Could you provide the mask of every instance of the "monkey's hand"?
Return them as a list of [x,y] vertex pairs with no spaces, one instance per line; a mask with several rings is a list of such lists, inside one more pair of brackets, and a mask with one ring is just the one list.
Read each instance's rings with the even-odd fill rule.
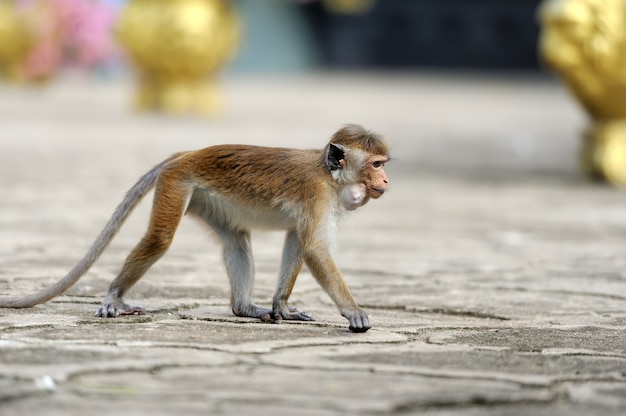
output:
[[289,307],[285,306],[279,307],[275,306],[272,312],[272,318],[277,321],[282,320],[290,320],[311,321],[315,321],[314,317],[303,311],[301,311],[294,307]]
[[367,313],[361,309],[353,309],[349,310],[345,309],[341,311],[342,316],[349,320],[349,330],[357,333],[361,332],[365,332],[372,327],[371,326]]

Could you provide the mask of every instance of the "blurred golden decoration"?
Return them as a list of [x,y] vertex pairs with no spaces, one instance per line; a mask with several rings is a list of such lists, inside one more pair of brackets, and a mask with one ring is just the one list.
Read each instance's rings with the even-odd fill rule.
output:
[[323,3],[326,9],[334,13],[343,14],[362,14],[366,13],[372,9],[375,4],[375,0],[323,0]]
[[562,76],[569,88],[594,120],[585,133],[581,159],[583,168],[588,175],[606,180],[615,185],[626,187],[626,0],[545,0],[540,7],[539,16],[542,26],[540,42],[540,53],[545,62]]
[[21,64],[29,52],[33,44],[32,34],[31,34],[28,23],[25,18],[18,13],[16,7],[15,2],[11,0],[0,0],[0,75],[9,80],[15,81],[20,79],[20,68]]
[[233,54],[239,39],[239,22],[234,12],[225,0],[130,0],[122,11],[117,27],[117,36],[126,49],[139,73],[138,88],[136,100],[137,107],[142,110],[156,110],[168,113],[193,113],[203,115],[214,115],[221,107],[221,99],[215,85],[215,77],[218,70]]

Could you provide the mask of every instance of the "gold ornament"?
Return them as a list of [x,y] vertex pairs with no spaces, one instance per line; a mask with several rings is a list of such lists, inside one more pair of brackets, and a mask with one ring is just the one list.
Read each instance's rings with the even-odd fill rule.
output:
[[28,23],[24,17],[17,13],[14,1],[6,0],[0,0],[0,74],[7,79],[13,81],[21,79],[21,71],[20,67],[24,59],[30,50],[33,44],[32,35]]
[[626,0],[545,0],[539,10],[542,31],[540,41],[540,53],[545,62],[562,76],[569,88],[592,118],[594,124],[585,132],[582,154],[582,165],[587,174],[604,179],[617,186],[626,186]]
[[220,97],[214,84],[215,73],[232,55],[238,42],[239,26],[236,16],[225,0],[130,0],[122,11],[117,28],[117,36],[126,49],[139,73],[137,100],[137,107],[143,110],[158,110],[168,113],[195,113],[203,115],[213,115],[221,108]]

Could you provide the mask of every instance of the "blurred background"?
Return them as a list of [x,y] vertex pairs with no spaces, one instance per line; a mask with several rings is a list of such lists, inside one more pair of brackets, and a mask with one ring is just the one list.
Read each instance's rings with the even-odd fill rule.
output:
[[354,121],[390,136],[400,157],[398,168],[464,175],[470,172],[497,180],[503,174],[548,174],[552,178],[579,180],[580,137],[588,118],[555,75],[544,69],[539,56],[540,25],[538,0],[235,0],[0,0],[0,144],[6,152],[42,134],[60,139],[91,143],[120,136],[126,140],[166,141],[182,147],[200,147],[223,141],[317,147],[340,125]]
[[[241,37],[235,46],[236,54],[227,71],[303,71],[323,68],[344,69],[416,69],[420,68],[496,70],[538,70],[537,46],[539,27],[536,14],[539,0],[513,0],[505,2],[494,0],[325,0],[321,1],[307,0],[233,0],[223,2],[235,12],[241,24]],[[90,70],[101,76],[109,75],[125,62],[123,50],[115,36],[123,9],[130,3],[139,9],[136,14],[143,17],[143,25],[153,19],[169,20],[166,16],[155,16],[150,7],[168,8],[170,1],[156,0],[153,7],[147,1],[110,0],[2,0],[6,7],[15,7],[18,16],[12,17],[24,25],[21,33],[17,26],[11,31],[9,12],[5,10],[0,21],[2,43],[28,43],[23,72],[28,79],[58,75],[58,71],[71,69]],[[196,3],[207,3],[207,9],[223,18],[221,2],[199,2],[187,0],[179,3],[188,10],[169,18],[187,26],[188,31],[199,31],[192,26],[199,23],[200,7]],[[205,46],[211,48],[211,39],[204,38]]]

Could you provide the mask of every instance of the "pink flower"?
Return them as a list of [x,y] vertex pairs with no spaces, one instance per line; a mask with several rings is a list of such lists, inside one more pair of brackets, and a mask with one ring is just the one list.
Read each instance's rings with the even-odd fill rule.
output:
[[86,69],[92,69],[108,63],[119,56],[112,37],[112,29],[118,9],[110,3],[100,0],[19,0],[19,8],[29,19],[32,23],[33,31],[36,39],[34,47],[24,63],[24,73],[29,78],[43,78],[51,76],[65,65],[77,66]]

